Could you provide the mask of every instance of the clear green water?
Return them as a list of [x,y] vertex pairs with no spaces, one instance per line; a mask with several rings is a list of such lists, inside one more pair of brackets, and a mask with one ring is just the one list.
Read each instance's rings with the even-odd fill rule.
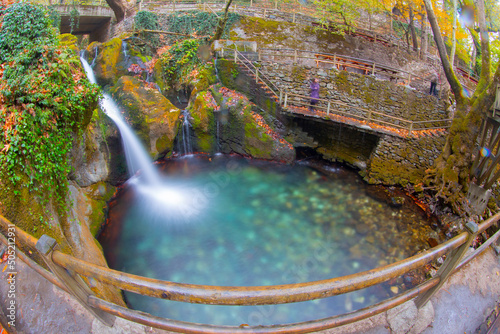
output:
[[[305,164],[290,166],[239,158],[219,156],[214,158],[196,157],[166,162],[162,167],[168,191],[156,190],[151,198],[133,186],[125,186],[110,204],[108,223],[100,237],[107,258],[112,268],[139,275],[177,282],[230,286],[283,284],[317,280],[346,275],[370,269],[402,259],[428,247],[425,239],[434,234],[425,218],[410,206],[393,208],[367,195],[366,186],[354,173],[337,167],[323,166],[318,169]],[[393,295],[388,284],[327,299],[276,306],[210,306],[167,301],[126,293],[129,305],[133,308],[172,319],[211,324],[238,325],[242,324],[263,325],[298,322],[322,318],[362,308]],[[404,281],[390,282],[400,290],[406,286]]]

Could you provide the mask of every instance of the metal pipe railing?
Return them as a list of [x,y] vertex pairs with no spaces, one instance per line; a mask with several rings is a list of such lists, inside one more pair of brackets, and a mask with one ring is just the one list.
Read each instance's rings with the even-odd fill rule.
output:
[[[350,117],[373,124],[378,124],[382,126],[387,126],[408,131],[408,135],[411,135],[411,131],[423,130],[440,129],[449,127],[451,123],[452,119],[438,120],[414,121],[378,112],[345,103],[340,101],[317,98],[317,100],[327,105],[326,107],[321,105],[315,105],[314,108],[320,110],[325,110],[328,117],[330,113],[345,117]],[[304,100],[311,100],[310,96],[285,92],[285,103],[284,107],[287,108],[289,104],[295,105],[310,106],[310,103],[301,102]],[[336,105],[346,109],[352,110],[353,109],[361,112],[361,114],[355,114],[339,109],[332,108],[332,105]],[[421,124],[434,124],[437,123],[446,123],[441,126],[429,126],[422,127]],[[406,126],[398,124],[403,122]],[[295,100],[290,98],[295,96]]]

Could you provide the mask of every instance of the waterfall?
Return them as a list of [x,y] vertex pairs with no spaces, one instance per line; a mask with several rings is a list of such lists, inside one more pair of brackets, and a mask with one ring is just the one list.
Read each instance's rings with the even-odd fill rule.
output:
[[[141,175],[148,184],[153,185],[160,183],[160,177],[153,164],[153,162],[132,130],[124,120],[118,107],[111,97],[108,93],[104,93],[100,103],[103,110],[115,123],[119,129],[121,135],[125,153],[129,172],[132,177],[138,172],[141,171]],[[93,70],[85,59],[81,56],[81,60],[89,81],[95,84],[97,83]]]
[[214,62],[214,67],[215,73],[217,80],[217,82],[221,82],[218,71],[217,64],[217,60],[218,58],[217,53],[216,51]]
[[153,83],[156,88],[161,95],[162,93],[160,86],[156,83],[152,81],[152,74],[148,69],[146,72],[146,82],[149,83]]
[[183,116],[182,137],[182,151],[183,155],[187,155],[192,154],[193,149],[192,148],[191,138],[190,131],[190,125],[191,127],[189,120],[190,116],[189,111],[185,109],[185,110],[182,111]]
[[95,53],[92,63],[90,64],[91,68],[94,68],[97,58],[98,54],[98,48],[99,47],[95,46],[94,51]]
[[123,40],[122,43],[122,52],[124,56],[125,61],[128,61],[128,57],[130,57],[128,55],[127,44],[125,40]]
[[216,117],[216,153],[219,153],[220,151],[220,124],[219,117]]

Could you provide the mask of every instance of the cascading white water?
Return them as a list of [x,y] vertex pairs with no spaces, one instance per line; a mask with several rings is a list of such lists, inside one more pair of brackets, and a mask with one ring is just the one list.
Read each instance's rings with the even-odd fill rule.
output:
[[[167,184],[153,164],[152,160],[142,146],[140,142],[123,118],[118,107],[109,94],[104,93],[100,103],[102,109],[115,123],[120,130],[130,176],[140,173],[140,178],[132,178],[130,182],[140,194],[140,200],[146,211],[161,217],[167,214],[172,217],[172,223],[181,224],[185,222],[190,218],[200,213],[205,204],[199,190],[181,185]],[[98,84],[92,69],[86,60],[81,56],[80,58],[85,71],[90,82]],[[194,199],[198,199],[195,204],[193,205]]]
[[[104,93],[100,103],[103,110],[115,123],[119,129],[121,135],[125,153],[129,172],[132,177],[140,171],[142,176],[147,183],[153,185],[160,183],[160,177],[157,171],[154,167],[152,160],[142,146],[140,142],[126,122],[123,119],[118,107],[111,97],[108,93]],[[81,56],[81,60],[89,81],[95,84],[97,83],[93,70],[85,59]]]
[[193,152],[191,140],[190,127],[191,126],[189,120],[190,116],[189,111],[185,109],[185,110],[182,111],[184,117],[182,131],[183,143],[183,154],[186,155],[192,154]]
[[99,47],[95,46],[94,51],[95,53],[92,63],[90,64],[91,68],[94,68],[97,58],[98,54],[98,48]]
[[122,41],[122,50],[125,60],[129,60],[128,59],[127,45],[126,41]]

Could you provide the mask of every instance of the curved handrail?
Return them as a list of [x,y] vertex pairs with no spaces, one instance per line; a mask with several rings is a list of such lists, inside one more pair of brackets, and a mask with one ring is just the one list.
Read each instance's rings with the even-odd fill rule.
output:
[[310,282],[267,286],[215,286],[170,282],[121,272],[92,264],[63,253],[59,251],[54,252],[52,258],[55,263],[64,268],[84,276],[90,277],[115,286],[120,289],[153,297],[184,302],[217,305],[261,305],[290,303],[323,298],[354,291],[387,281],[408,272],[436,259],[466,242],[468,235],[466,231],[457,236],[435,247],[403,260],[381,267],[355,274],[334,278]]
[[251,326],[245,325],[237,326],[222,326],[192,323],[153,316],[147,313],[133,310],[122,307],[92,296],[89,299],[89,304],[94,307],[109,313],[144,325],[185,334],[223,334],[246,333],[271,334],[288,334],[307,333],[321,331],[355,322],[383,312],[399,305],[417,296],[435,286],[439,283],[439,278],[435,277],[420,285],[394,297],[373,305],[348,313],[321,319],[296,323],[281,325],[259,326]]
[[[331,328],[364,319],[392,308],[425,292],[432,288],[439,286],[441,277],[437,276],[414,288],[392,298],[359,310],[337,316],[294,324],[265,326],[250,326],[244,325],[237,327],[196,324],[156,317],[144,312],[127,309],[115,304],[110,303],[91,295],[87,299],[88,305],[104,312],[150,326],[166,329],[182,333],[290,333],[304,333]],[[378,280],[409,271],[422,262],[430,261],[442,255],[450,250],[456,250],[466,242],[470,242],[470,233],[463,232],[452,239],[431,249],[396,263],[361,273],[322,281],[274,286],[269,288],[280,288],[284,286],[295,286],[301,289],[306,285],[324,284],[328,281],[334,282],[334,289],[343,293],[373,285]],[[55,251],[52,255],[52,261],[60,265],[56,259],[60,257],[70,262],[69,272],[73,271],[84,275],[88,268],[78,269],[78,264],[103,269],[109,282],[116,285],[117,282],[113,276],[108,274],[114,272],[145,281],[157,281],[134,275],[126,274],[91,264],[74,258],[61,252]],[[484,231],[500,219],[500,212],[478,225],[478,234]],[[31,247],[37,239],[16,227],[16,233]],[[455,271],[485,249],[483,245],[460,263],[454,270]],[[14,226],[0,215],[0,230]],[[244,287],[218,287],[208,286],[208,288],[221,288],[229,291],[234,290],[248,290]],[[352,276],[354,279],[348,283],[354,286],[350,288],[338,283]],[[53,282],[54,275],[46,272],[43,276]],[[490,243],[500,236],[498,231],[485,245]],[[259,292],[268,287],[247,287]],[[170,285],[187,285],[177,283],[160,281],[158,282]],[[216,297],[224,300],[225,296],[219,293]],[[164,293],[160,298],[171,298]],[[257,295],[254,301],[265,297]],[[100,280],[98,274],[91,277]],[[271,304],[280,304],[281,299]],[[27,265],[38,267],[38,265],[31,263]],[[5,242],[4,238],[0,238],[0,241]],[[190,300],[185,300],[189,302],[197,302]],[[44,271],[40,266],[39,270]],[[317,298],[307,298],[306,300]]]

